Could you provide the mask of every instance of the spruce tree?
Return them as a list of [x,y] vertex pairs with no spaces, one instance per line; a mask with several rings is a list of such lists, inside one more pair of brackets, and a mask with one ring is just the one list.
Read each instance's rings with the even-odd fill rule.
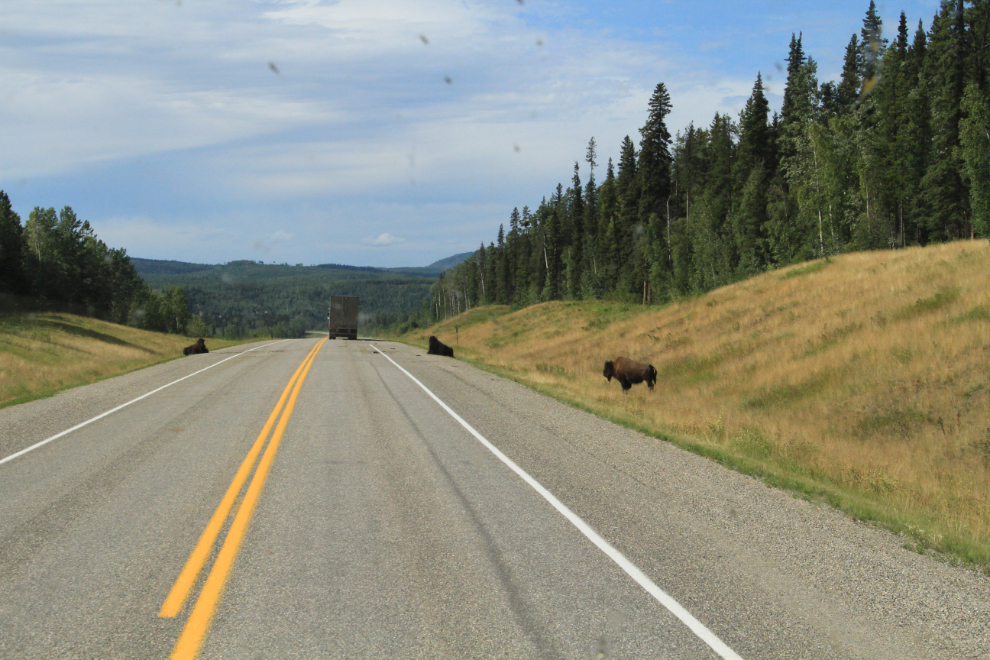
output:
[[659,217],[665,215],[666,203],[670,195],[670,168],[672,159],[670,151],[671,136],[665,122],[671,110],[670,96],[662,82],[656,86],[649,102],[649,111],[646,123],[640,130],[641,135],[638,172],[641,181],[640,190],[640,218],[645,219],[651,214],[655,214]]
[[945,0],[933,26],[924,70],[932,95],[932,148],[931,159],[921,185],[929,205],[926,222],[931,238],[937,240],[949,240],[969,234],[969,196],[962,177],[962,163],[959,150],[959,132],[962,115],[962,100],[966,82],[967,43],[962,0]]
[[897,38],[892,46],[885,51],[879,82],[874,93],[877,116],[876,132],[877,160],[881,173],[876,183],[880,191],[879,201],[892,227],[888,232],[892,245],[905,245],[907,232],[903,221],[906,204],[905,183],[907,178],[906,165],[909,156],[902,150],[905,145],[900,135],[907,123],[905,114],[911,89],[907,73],[908,33],[906,15],[902,12],[900,18]]
[[737,131],[729,116],[716,114],[708,130],[709,135],[702,203],[693,205],[692,214],[696,219],[702,241],[695,253],[695,259],[699,262],[694,270],[699,273],[699,288],[715,288],[731,281],[738,266],[739,258],[732,220],[732,210],[735,200],[734,174],[737,155],[737,147],[733,138]]
[[752,92],[740,117],[740,134],[734,173],[735,187],[739,196],[733,210],[733,224],[739,258],[738,273],[741,278],[765,270],[768,260],[765,231],[767,200],[768,170],[772,171],[772,159],[773,151],[771,127],[769,121],[769,105],[763,92],[762,77],[759,73]]
[[567,276],[568,294],[571,298],[580,299],[584,296],[581,287],[582,272],[584,265],[583,251],[585,206],[584,204],[582,186],[579,175],[579,163],[575,161],[571,191],[571,198],[568,212],[570,229],[570,235],[569,256],[567,266]]
[[859,77],[862,82],[861,95],[869,94],[877,82],[881,60],[884,54],[888,41],[882,37],[882,20],[877,13],[875,3],[871,0],[862,27],[860,37],[860,66]]
[[600,256],[601,280],[602,293],[614,291],[617,279],[618,263],[618,248],[615,235],[618,218],[619,204],[617,196],[617,186],[613,163],[611,158],[609,158],[604,182],[599,189],[598,197],[599,201],[599,219],[600,227],[597,250],[597,254]]
[[860,76],[862,56],[859,41],[854,33],[846,49],[841,80],[836,89],[836,103],[840,114],[847,114],[852,112],[858,101],[862,80]]
[[981,89],[976,81],[968,86],[963,102],[963,107],[966,117],[961,124],[961,152],[970,186],[970,201],[975,232],[982,237],[990,237],[990,96],[985,89]]
[[[787,62],[787,80],[785,84],[781,113],[782,133],[786,136],[790,127],[803,121],[808,113],[801,106],[807,93],[804,88],[802,70],[805,63],[805,56],[803,51],[802,40],[803,34],[797,37],[792,33]],[[793,145],[783,145],[780,150],[780,156],[785,159],[794,155],[795,151]]]
[[617,289],[626,292],[631,292],[635,285],[632,281],[633,233],[639,222],[639,178],[637,174],[637,154],[630,138],[626,136],[623,141],[621,147],[618,173],[616,177],[616,191],[619,204],[619,211],[614,233],[617,251],[618,267],[619,267]]
[[584,262],[582,280],[582,290],[585,297],[600,298],[603,292],[601,285],[601,274],[599,270],[600,257],[598,248],[600,240],[599,194],[594,175],[594,169],[597,165],[597,145],[593,136],[589,141],[585,159],[589,166],[589,176],[584,192],[585,210],[583,247],[582,251]]
[[509,287],[509,269],[505,239],[504,225],[500,224],[497,237],[496,252],[495,277],[496,281],[496,302],[499,304],[508,304],[511,299],[511,293]]
[[[903,244],[926,244],[928,231],[927,225],[923,220],[927,215],[926,199],[921,193],[921,181],[927,170],[931,155],[931,111],[929,86],[923,71],[927,53],[927,35],[920,20],[912,45],[908,48],[902,68],[906,93],[903,114],[904,125],[898,133],[896,150],[903,160],[901,164],[903,209]],[[899,211],[898,224],[901,220]]]

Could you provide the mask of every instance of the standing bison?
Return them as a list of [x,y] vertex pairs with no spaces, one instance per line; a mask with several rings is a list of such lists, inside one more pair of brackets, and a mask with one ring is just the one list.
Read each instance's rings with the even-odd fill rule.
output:
[[652,392],[657,379],[657,371],[653,366],[634,361],[625,357],[618,357],[613,361],[605,361],[603,375],[610,383],[613,376],[619,381],[624,392],[628,391],[632,385],[645,381]]
[[429,336],[429,343],[428,354],[445,356],[453,358],[454,356],[453,348],[439,341],[436,336]]
[[185,348],[184,347],[183,354],[186,355],[206,353],[209,352],[206,346],[203,338],[199,338],[196,343]]

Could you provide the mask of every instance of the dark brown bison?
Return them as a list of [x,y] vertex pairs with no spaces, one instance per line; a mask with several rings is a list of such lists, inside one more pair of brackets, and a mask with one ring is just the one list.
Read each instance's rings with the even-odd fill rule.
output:
[[207,353],[209,352],[206,346],[203,338],[199,338],[196,343],[185,348],[184,347],[183,354],[185,355]]
[[605,361],[603,375],[610,382],[613,376],[619,381],[624,392],[628,391],[632,385],[645,381],[652,392],[657,379],[657,370],[651,365],[645,364],[623,357],[618,357],[613,361]]
[[445,356],[453,358],[454,356],[453,348],[439,341],[436,336],[429,336],[429,345],[428,354]]

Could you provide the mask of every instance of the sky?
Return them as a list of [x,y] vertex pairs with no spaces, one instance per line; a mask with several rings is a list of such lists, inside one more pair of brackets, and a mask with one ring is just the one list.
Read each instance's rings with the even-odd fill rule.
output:
[[[839,78],[846,43],[860,30],[869,0],[731,2],[484,0],[0,0],[0,184],[25,222],[32,207],[72,207],[107,244],[142,258],[218,263],[241,259],[278,263],[422,266],[492,241],[514,207],[535,209],[561,183],[568,186],[577,160],[583,182],[590,172],[584,156],[591,136],[597,141],[599,183],[625,135],[638,142],[650,95],[659,82],[666,84],[674,107],[667,123],[671,133],[709,124],[716,111],[737,117],[761,71],[772,107],[779,110],[791,33],[803,33],[804,51],[818,62],[821,82]],[[928,28],[939,0],[878,1],[886,38],[893,36],[902,10],[913,33],[920,18]]]

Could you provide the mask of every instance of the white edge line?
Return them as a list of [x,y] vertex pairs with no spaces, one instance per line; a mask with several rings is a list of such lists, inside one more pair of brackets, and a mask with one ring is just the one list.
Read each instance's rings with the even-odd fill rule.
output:
[[192,377],[227,361],[259,349],[289,340],[285,339],[277,342],[273,342],[241,352],[158,388],[68,429],[8,456],[0,460],[0,465],[17,458],[27,453],[43,446],[72,432],[112,414],[128,406],[177,383]]
[[743,659],[682,606],[650,580],[645,574],[539,483],[492,444],[410,373],[398,364],[376,346],[372,344],[379,353],[410,378],[471,434],[507,466],[533,488],[559,512],[652,596],[680,620],[698,637],[720,656],[726,660],[741,660]]

